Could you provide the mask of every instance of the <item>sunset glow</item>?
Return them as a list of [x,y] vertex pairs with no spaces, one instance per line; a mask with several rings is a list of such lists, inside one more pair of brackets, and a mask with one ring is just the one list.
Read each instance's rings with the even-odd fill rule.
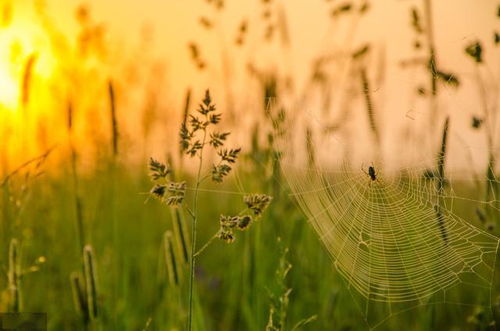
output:
[[0,328],[5,320],[39,326],[41,330],[247,331],[334,330],[494,330],[500,321],[500,6],[497,0],[95,0],[0,0]]
[[11,110],[17,108],[18,94],[18,85],[16,79],[12,77],[10,71],[9,73],[9,68],[0,68],[0,103],[3,108]]
[[46,82],[51,79],[55,69],[56,61],[52,54],[51,48],[46,35],[42,33],[40,27],[35,23],[31,23],[21,20],[3,29],[0,34],[0,48],[5,50],[0,56],[0,104],[5,109],[9,111],[15,111],[22,106],[24,96],[23,93],[38,93],[38,91],[27,91],[33,82]]

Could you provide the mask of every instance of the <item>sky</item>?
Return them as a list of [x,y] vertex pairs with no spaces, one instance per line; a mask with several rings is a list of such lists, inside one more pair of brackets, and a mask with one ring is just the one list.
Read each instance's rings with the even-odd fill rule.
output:
[[[163,0],[144,0],[140,1],[120,0],[89,0],[85,1],[63,0],[46,0],[48,11],[56,21],[57,25],[66,30],[75,29],[74,10],[83,3],[89,8],[95,20],[104,23],[114,42],[126,44],[137,44],[142,34],[147,33],[152,40],[152,48],[167,62],[171,63],[170,68],[172,75],[178,78],[189,69],[189,54],[186,46],[189,41],[197,39],[208,39],[207,44],[202,46],[215,51],[222,42],[232,40],[239,22],[243,19],[256,22],[262,11],[261,0],[226,1],[224,12],[219,13],[203,0],[187,0],[183,1]],[[494,0],[481,0],[477,1],[463,0],[438,0],[432,1],[435,37],[440,61],[451,68],[461,67],[466,61],[463,55],[464,44],[478,38],[491,39],[492,31],[499,28],[499,21],[495,16],[498,2]],[[316,0],[307,1],[299,0],[274,1],[284,9],[290,32],[293,62],[298,74],[304,76],[312,58],[321,50],[330,45],[329,35],[334,33],[328,13],[334,1]],[[385,0],[372,3],[368,13],[352,36],[346,36],[345,39],[364,40],[372,40],[386,46],[390,64],[395,64],[408,56],[411,51],[411,35],[409,7],[414,6],[422,8],[423,1],[401,0]],[[213,33],[206,33],[198,22],[200,15],[219,22],[219,28]],[[28,7],[33,0],[19,0]],[[488,57],[494,59],[495,55],[489,53]]]
[[[45,0],[45,7],[54,27],[71,39],[79,29],[75,16],[76,8],[83,5],[89,10],[92,22],[103,25],[107,34],[106,43],[114,50],[107,64],[111,67],[124,53],[138,68],[145,67],[144,61],[160,63],[165,76],[162,80],[162,103],[181,110],[186,88],[193,87],[195,98],[201,96],[205,88],[210,87],[221,100],[219,104],[228,106],[231,102],[247,107],[258,85],[248,79],[247,63],[254,63],[261,71],[273,71],[294,77],[294,96],[308,93],[307,80],[311,75],[311,65],[318,56],[354,51],[366,42],[370,42],[377,56],[370,60],[370,68],[374,68],[369,74],[376,86],[377,69],[386,68],[383,85],[372,87],[377,108],[385,110],[378,117],[387,132],[391,132],[411,120],[422,126],[427,125],[421,103],[412,96],[416,86],[426,82],[425,70],[403,69],[400,62],[415,58],[412,46],[416,38],[410,23],[410,7],[416,7],[422,12],[424,1],[402,0],[371,1],[368,13],[354,23],[343,19],[333,20],[330,13],[335,6],[349,1],[301,0],[271,1],[274,15],[271,20],[278,21],[283,18],[287,22],[289,41],[286,45],[276,42],[270,45],[264,42],[265,24],[262,17],[267,7],[261,0],[226,1],[223,11],[215,9],[212,2],[204,0],[144,0],[138,1],[116,0]],[[471,116],[481,113],[479,93],[475,79],[477,73],[472,61],[464,55],[464,47],[478,39],[488,45],[484,51],[485,64],[480,68],[490,90],[498,91],[500,77],[499,48],[492,47],[493,31],[500,31],[500,21],[496,15],[499,4],[493,0],[433,0],[432,5],[436,49],[438,64],[442,70],[455,74],[460,78],[461,86],[458,90],[444,85],[439,102],[443,112],[453,116],[452,132],[465,140],[470,148],[484,150],[485,142],[484,137],[469,130]],[[36,22],[35,5],[41,0],[18,0],[13,3],[13,22],[20,22],[24,27],[23,34],[29,35],[31,30],[26,27]],[[187,44],[195,41],[207,66],[201,73],[194,67]],[[340,62],[333,86],[345,86],[349,76],[346,68],[352,63]],[[239,26],[244,19],[248,24],[248,33],[243,47],[233,47]],[[321,106],[313,98],[300,106],[313,115]],[[208,32],[199,22],[202,16],[214,24]],[[492,105],[498,104],[498,93],[489,100]],[[230,100],[224,91],[231,91],[235,100]],[[126,111],[129,117],[140,116],[131,110]],[[50,67],[53,60],[47,59],[45,67]],[[37,50],[38,42],[32,42],[32,49]],[[120,83],[123,89],[128,83],[124,81]],[[129,128],[133,132],[135,119]],[[443,122],[443,115],[435,121]],[[155,75],[154,66],[149,75]],[[1,0],[0,5],[9,1]],[[383,55],[385,62],[379,61]],[[340,106],[334,102],[332,107]],[[42,37],[38,43],[43,44]]]

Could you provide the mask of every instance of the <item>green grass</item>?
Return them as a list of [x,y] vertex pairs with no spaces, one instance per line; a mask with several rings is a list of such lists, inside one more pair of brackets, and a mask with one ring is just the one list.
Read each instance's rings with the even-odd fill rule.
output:
[[[288,260],[293,266],[285,281],[287,287],[292,288],[287,316],[287,330],[304,318],[317,314],[317,320],[305,326],[305,330],[363,330],[367,328],[351,297],[352,291],[347,290],[314,232],[286,192],[282,192],[281,196],[275,199],[262,218],[249,230],[238,236],[236,242],[230,245],[218,240],[204,251],[197,261],[194,324],[197,330],[264,330],[268,320],[271,293],[278,291],[280,286],[275,274],[284,246],[289,248]],[[184,329],[187,310],[187,268],[184,272],[184,285],[179,289],[169,287],[161,250],[164,231],[172,228],[169,209],[156,201],[144,202],[147,196],[140,193],[146,191],[152,186],[143,169],[118,168],[111,173],[111,168],[105,166],[79,178],[83,205],[86,243],[92,245],[96,261],[99,315],[90,329],[103,330],[142,330],[151,318],[149,330]],[[21,281],[22,311],[48,312],[49,330],[83,329],[82,323],[73,303],[70,275],[75,271],[82,271],[82,258],[77,239],[73,193],[70,175],[63,164],[56,175],[49,173],[40,177],[30,185],[30,194],[19,217],[14,219],[12,205],[2,204],[3,214],[0,253],[2,270],[6,270],[10,238],[17,238],[21,246],[21,261],[23,269],[27,269],[40,255],[48,259],[37,272],[25,274]],[[394,316],[380,329],[390,329],[404,324],[406,329],[414,330],[437,329],[475,329],[475,325],[467,323],[467,318],[472,314],[474,307],[451,305],[440,305],[433,308],[427,306],[399,316]],[[199,247],[217,231],[219,213],[239,210],[242,196],[200,191]],[[265,183],[252,180],[251,170],[245,171],[244,164],[238,174],[245,188],[268,193]],[[1,272],[0,287],[7,290],[7,272]],[[232,180],[216,189],[234,190],[235,184]],[[459,294],[466,303],[472,297],[468,292]],[[7,299],[3,294],[0,308],[4,309]],[[4,195],[10,194],[4,187]],[[466,212],[471,210],[464,206]]]

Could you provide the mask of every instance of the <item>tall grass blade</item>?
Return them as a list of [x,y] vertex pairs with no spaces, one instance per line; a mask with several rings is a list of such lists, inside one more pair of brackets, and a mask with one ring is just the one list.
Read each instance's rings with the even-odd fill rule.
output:
[[380,135],[377,127],[375,118],[373,102],[370,93],[370,87],[365,67],[362,67],[360,71],[362,86],[362,90],[365,100],[366,107],[368,119],[369,121],[370,129],[378,145],[380,142]]
[[436,207],[436,214],[440,233],[446,245],[448,241],[448,237],[445,225],[445,219],[443,214],[441,210],[443,203],[443,197],[445,182],[445,164],[447,145],[447,140],[449,125],[449,117],[447,117],[444,124],[442,136],[441,147],[440,151],[438,155],[437,166],[437,177],[436,189],[438,196],[438,203]]
[[33,68],[37,58],[36,54],[31,54],[26,61],[26,63],[24,69],[23,77],[22,81],[21,102],[22,106],[25,107],[27,106],[29,102],[30,92],[31,80]]
[[83,252],[84,264],[85,279],[86,283],[87,305],[90,319],[93,320],[97,318],[98,314],[97,291],[97,281],[95,265],[95,260],[92,248],[90,245],[86,245]]
[[9,311],[15,313],[20,312],[21,308],[20,281],[20,262],[19,243],[15,238],[10,241],[9,250],[9,259],[8,278],[9,300]]
[[108,83],[108,90],[110,106],[111,126],[112,132],[112,136],[113,156],[117,157],[118,153],[118,143],[119,135],[117,119],[116,108],[116,101],[115,90],[113,82],[110,80]]
[[167,275],[169,282],[172,286],[178,286],[180,278],[179,276],[179,272],[181,269],[175,255],[174,248],[173,240],[173,236],[171,231],[166,231],[164,235],[163,245],[164,249],[164,254],[167,271]]
[[88,308],[86,298],[85,288],[84,288],[80,274],[77,272],[72,272],[70,276],[71,288],[72,288],[73,300],[76,310],[82,317],[84,324],[87,324],[89,319]]

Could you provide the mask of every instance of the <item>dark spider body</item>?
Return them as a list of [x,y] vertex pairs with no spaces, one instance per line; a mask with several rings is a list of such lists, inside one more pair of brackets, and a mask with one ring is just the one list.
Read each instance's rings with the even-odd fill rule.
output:
[[368,169],[368,174],[372,181],[375,181],[377,179],[375,170],[373,166],[370,166]]
[[375,168],[371,166],[368,169],[368,176],[370,176],[371,180],[376,180],[377,178],[377,174],[375,174]]
[[369,176],[371,181],[376,181],[377,179],[377,175],[374,167],[373,165],[368,167],[368,172],[366,172],[361,166],[361,170],[368,176]]

